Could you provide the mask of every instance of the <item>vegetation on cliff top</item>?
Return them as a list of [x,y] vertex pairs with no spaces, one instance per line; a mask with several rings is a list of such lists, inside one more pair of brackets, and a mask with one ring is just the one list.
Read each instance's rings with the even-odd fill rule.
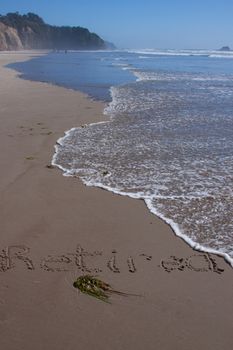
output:
[[[0,15],[0,23],[2,23],[6,26],[15,29],[24,49],[104,49],[108,48],[108,44],[95,33],[91,33],[88,29],[80,27],[74,27],[64,26],[60,27],[47,24],[37,15],[33,13],[22,15],[16,12],[17,13],[9,13],[4,16]],[[8,38],[6,33],[6,41],[10,41],[10,38]]]

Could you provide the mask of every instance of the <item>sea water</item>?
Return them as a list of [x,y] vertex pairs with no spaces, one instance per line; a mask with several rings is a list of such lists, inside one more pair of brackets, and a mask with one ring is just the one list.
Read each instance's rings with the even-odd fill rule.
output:
[[12,66],[22,73],[24,78],[48,82],[83,91],[93,98],[107,102],[104,112],[108,118],[108,122],[92,124],[84,128],[72,128],[57,143],[53,163],[63,169],[65,175],[80,177],[86,185],[101,187],[120,194],[143,199],[150,211],[157,215],[170,224],[174,231],[196,249],[217,253],[224,256],[233,266],[233,96],[233,52],[225,53],[217,51],[191,50],[128,50],[120,51],[54,53]]

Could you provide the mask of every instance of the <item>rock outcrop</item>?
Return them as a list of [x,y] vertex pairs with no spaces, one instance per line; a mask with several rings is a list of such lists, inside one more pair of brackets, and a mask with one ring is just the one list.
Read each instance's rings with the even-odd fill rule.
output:
[[230,47],[228,46],[224,46],[219,50],[222,51],[231,51]]

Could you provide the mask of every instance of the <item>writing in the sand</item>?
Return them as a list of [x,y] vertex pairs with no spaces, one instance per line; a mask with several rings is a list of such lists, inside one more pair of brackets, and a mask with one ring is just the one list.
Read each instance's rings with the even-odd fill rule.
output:
[[[214,257],[206,253],[194,254],[188,257],[182,257],[170,256],[169,258],[161,260],[159,265],[153,263],[152,255],[141,253],[134,256],[129,256],[122,259],[116,250],[112,250],[109,254],[105,254],[101,251],[96,251],[90,252],[85,250],[81,245],[77,245],[75,251],[59,255],[49,255],[46,257],[39,260],[38,266],[35,265],[31,255],[30,248],[23,245],[12,245],[3,249],[0,254],[0,272],[5,272],[15,268],[19,265],[28,270],[33,270],[39,268],[49,272],[61,272],[72,271],[74,268],[78,269],[81,273],[101,273],[105,267],[113,273],[118,273],[122,272],[126,269],[130,273],[136,273],[138,270],[145,271],[150,268],[161,267],[165,272],[183,271],[187,269],[197,272],[210,272],[221,273],[225,270],[219,267]],[[97,257],[98,259],[99,266],[97,266]]]

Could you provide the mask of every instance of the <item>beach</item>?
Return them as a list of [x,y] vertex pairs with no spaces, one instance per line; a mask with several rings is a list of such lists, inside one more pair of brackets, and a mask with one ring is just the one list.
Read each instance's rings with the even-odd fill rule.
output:
[[[20,349],[68,350],[73,349],[154,349],[230,349],[233,345],[232,329],[233,319],[232,306],[233,292],[232,268],[221,257],[192,250],[188,245],[176,236],[168,225],[147,210],[144,201],[116,195],[98,188],[84,186],[78,178],[63,176],[60,170],[50,166],[56,142],[70,128],[105,120],[103,115],[104,103],[90,100],[82,93],[43,83],[21,80],[14,71],[4,67],[8,63],[25,60],[40,53],[32,52],[22,53],[0,53],[0,105],[1,131],[0,222],[1,239],[0,270],[0,322],[1,348],[5,350]],[[82,274],[97,275],[116,290],[133,295],[112,295],[109,304],[78,292],[73,286],[73,282]]]

